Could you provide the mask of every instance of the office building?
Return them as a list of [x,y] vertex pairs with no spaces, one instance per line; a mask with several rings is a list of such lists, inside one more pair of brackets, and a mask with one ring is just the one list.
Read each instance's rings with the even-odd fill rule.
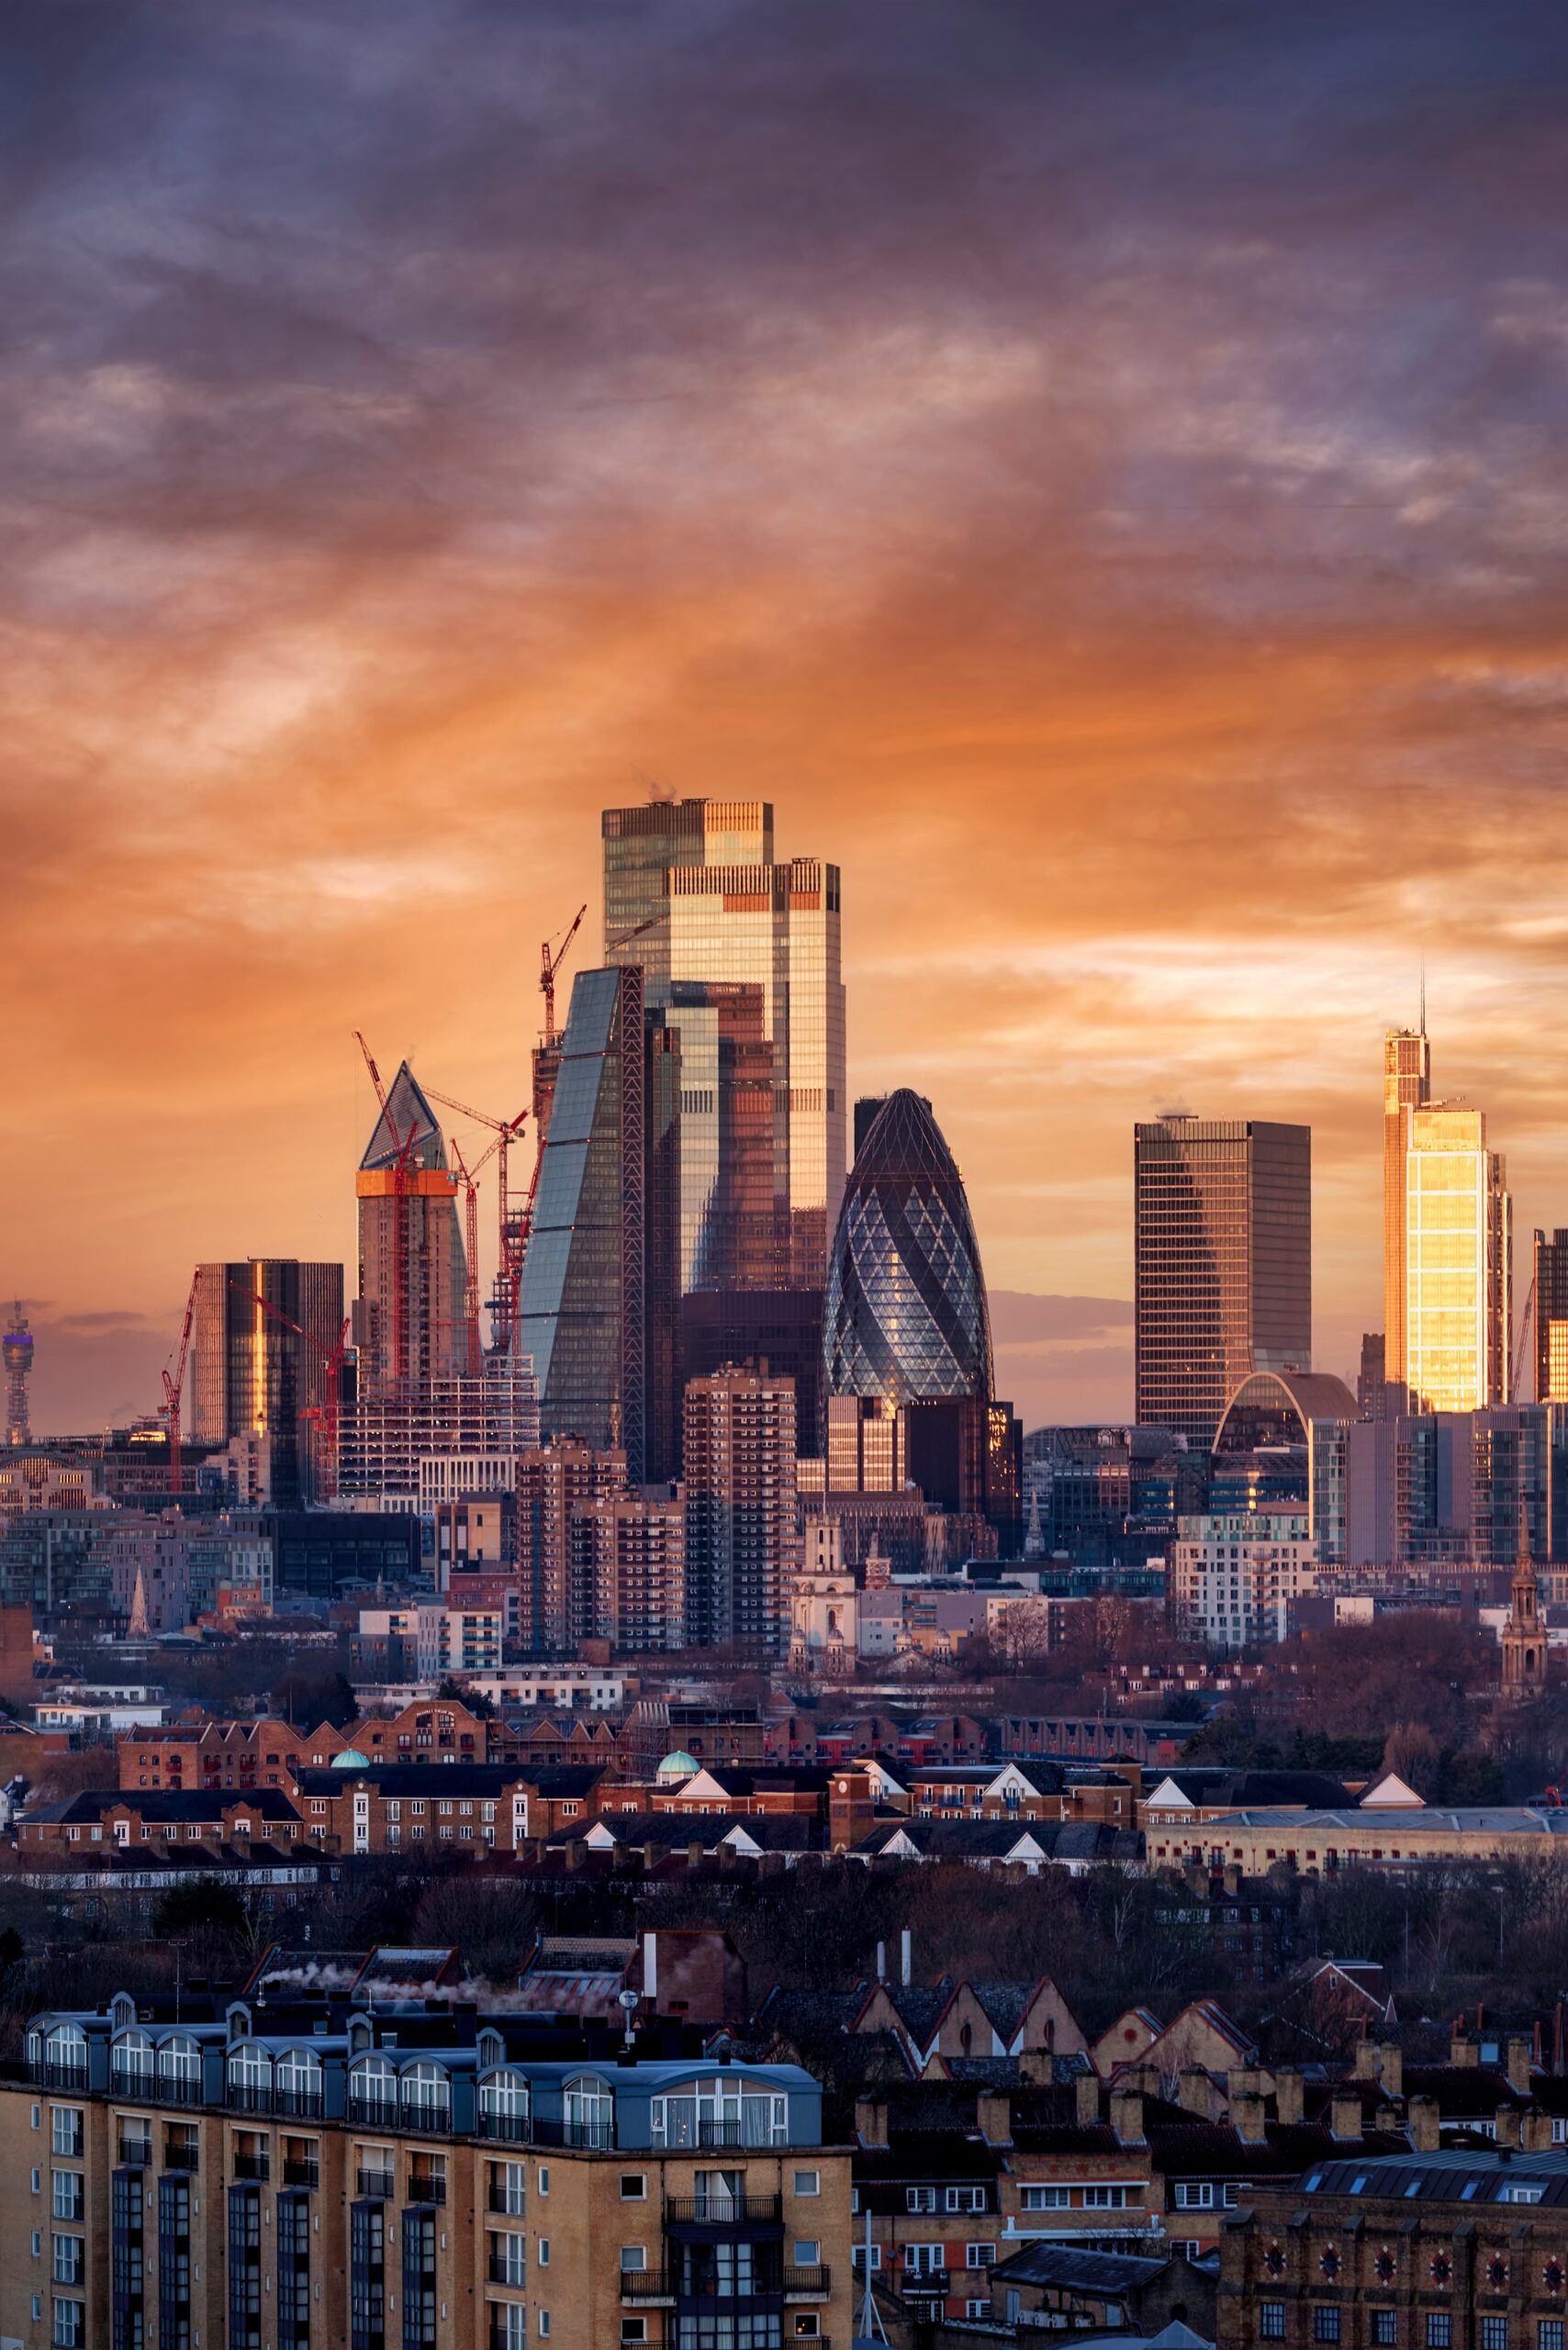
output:
[[449,1169],[444,1139],[429,1103],[406,1061],[400,1066],[358,1170],[359,1292],[353,1320],[360,1396],[381,1395],[468,1370],[465,1313],[465,1262],[456,1203],[458,1183]]
[[1171,1558],[1170,1597],[1174,1620],[1185,1636],[1213,1647],[1230,1649],[1286,1639],[1291,1628],[1293,1603],[1317,1589],[1317,1562],[1306,1513],[1282,1511],[1228,1516],[1212,1513],[1181,1519]]
[[823,1392],[826,1396],[876,1397],[897,1406],[921,1399],[966,1397],[988,1404],[992,1395],[992,1356],[988,1306],[978,1244],[958,1169],[927,1104],[908,1089],[890,1095],[867,1135],[845,1193],[830,1263],[823,1316]]
[[823,1292],[821,1289],[728,1288],[690,1292],[680,1301],[683,1380],[710,1376],[728,1364],[791,1378],[796,1389],[798,1437],[802,1447],[811,1448],[821,1442]]
[[734,1368],[689,1382],[684,1405],[684,1471],[686,1492],[686,1614],[688,1640],[691,1645],[741,1647],[762,1656],[781,1655],[788,1643],[790,1587],[799,1557],[795,1475],[796,1440],[795,1393],[790,1381]]
[[1568,1231],[1558,1227],[1549,1238],[1540,1228],[1534,1233],[1534,1294],[1535,1401],[1541,1403],[1568,1404]]
[[648,1004],[680,1035],[680,1290],[820,1288],[844,1182],[846,1105],[845,1004],[840,959],[839,869],[811,858],[776,860],[772,807],[766,802],[688,800],[604,811],[605,961],[642,967]]
[[1412,1111],[1426,1107],[1430,1102],[1430,1046],[1423,1024],[1417,1031],[1395,1030],[1385,1033],[1383,1064],[1383,1224],[1384,1303],[1383,1377],[1387,1393],[1386,1410],[1394,1416],[1406,1409],[1404,1391],[1406,1320],[1406,1159]]
[[[850,2153],[823,2146],[820,2086],[801,2067],[704,2055],[696,2028],[652,2019],[655,1962],[648,1957],[633,2041],[601,2021],[484,2011],[454,1996],[409,2002],[292,1994],[289,1975],[246,1998],[116,1997],[103,2011],[48,2011],[30,2020],[17,2076],[0,2085],[0,2208],[11,2217],[0,2250],[0,2336],[26,2350],[602,2350],[623,2344],[783,2344],[813,2319],[817,2339],[846,2343],[852,2329]],[[459,1765],[444,1776],[489,1784],[491,1774]],[[389,1808],[424,1807],[401,1783]],[[432,1971],[456,1953],[418,1953]]]
[[1338,1377],[1323,1373],[1256,1371],[1244,1381],[1227,1404],[1208,1465],[1208,1513],[1220,1517],[1305,1508],[1320,1566],[1343,1564],[1347,1557],[1350,1434],[1359,1416],[1357,1401]]
[[1375,1419],[1384,1416],[1387,1392],[1385,1339],[1383,1332],[1362,1333],[1356,1393],[1358,1413],[1363,1418]]
[[579,972],[575,978],[521,1288],[514,1351],[534,1364],[543,1438],[576,1437],[599,1449],[623,1449],[632,1483],[664,1480],[678,1467],[678,1297],[676,1239],[680,1155],[680,1049],[674,1031],[645,1013],[642,969],[630,966]]
[[36,1346],[21,1301],[17,1300],[12,1319],[0,1342],[6,1385],[6,1443],[14,1449],[31,1442],[28,1387]]
[[536,1380],[528,1360],[498,1356],[487,1361],[478,1376],[448,1375],[361,1397],[342,1408],[339,1419],[339,1494],[352,1498],[373,1498],[411,1508],[460,1475],[465,1490],[478,1462],[512,1460],[540,1441],[541,1414]]
[[899,1493],[909,1483],[907,1416],[899,1406],[879,1397],[834,1396],[827,1404],[824,1490],[830,1493]]
[[1137,1421],[1169,1428],[1204,1449],[1211,1447],[1226,1402],[1254,1370],[1304,1371],[1311,1360],[1311,1136],[1307,1126],[1249,1120],[1213,1121],[1170,1113],[1135,1130],[1135,1305]]
[[1450,1565],[1498,1570],[1512,1567],[1523,1551],[1538,1561],[1568,1561],[1568,1412],[1558,1405],[1518,1404],[1478,1413],[1407,1415],[1376,1423],[1357,1423],[1347,1431],[1348,1563],[1353,1568]]
[[1508,1401],[1511,1294],[1511,1210],[1502,1156],[1487,1148],[1484,1115],[1463,1105],[1443,1103],[1413,1108],[1406,1114],[1405,1238],[1405,1345],[1396,1381],[1413,1412],[1473,1412],[1501,1405]]
[[266,1499],[285,1508],[324,1497],[323,1423],[339,1404],[331,1365],[338,1353],[344,1315],[344,1276],[342,1265],[287,1259],[203,1263],[196,1282],[187,1383],[190,1434],[195,1440],[220,1448],[245,1438],[257,1439]]

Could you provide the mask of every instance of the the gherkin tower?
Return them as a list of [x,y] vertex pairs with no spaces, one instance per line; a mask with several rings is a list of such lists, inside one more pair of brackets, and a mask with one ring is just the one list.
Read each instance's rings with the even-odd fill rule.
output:
[[900,1405],[916,1399],[992,1397],[992,1362],[989,1315],[979,1248],[959,1172],[927,1103],[907,1088],[890,1095],[868,1133],[846,1185],[830,1260],[824,1310],[824,1391],[827,1394],[879,1397]]

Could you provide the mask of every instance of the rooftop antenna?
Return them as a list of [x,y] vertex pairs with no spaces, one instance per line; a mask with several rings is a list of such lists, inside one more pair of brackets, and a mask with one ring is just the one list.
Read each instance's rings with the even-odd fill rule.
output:
[[1426,978],[1424,951],[1420,958],[1419,972],[1419,1033],[1424,1035],[1426,1032]]

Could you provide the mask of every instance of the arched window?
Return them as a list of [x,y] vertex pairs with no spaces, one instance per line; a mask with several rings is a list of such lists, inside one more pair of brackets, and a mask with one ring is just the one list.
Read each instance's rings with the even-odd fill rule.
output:
[[565,2143],[607,2150],[613,2143],[613,2101],[611,2092],[601,2079],[591,2076],[579,2076],[566,2082],[564,2098]]
[[160,2042],[157,2052],[159,2096],[173,2102],[192,2103],[198,2101],[200,2086],[200,2054],[196,2042],[186,2034],[175,2034]]
[[378,2054],[358,2060],[351,2070],[349,2087],[349,2120],[368,2122],[375,2126],[389,2127],[395,2121],[398,2109],[398,2084],[394,2068],[385,2057]]
[[409,2065],[401,2076],[400,2095],[405,2125],[420,2130],[444,2130],[450,2123],[451,2098],[450,2077],[443,2069],[431,2062],[421,2061]]
[[53,2027],[48,2034],[45,2052],[47,2077],[51,2086],[84,2088],[87,2079],[87,2050],[85,2034],[78,2025],[65,2024]]
[[688,2083],[672,2093],[651,2099],[652,2143],[655,2147],[719,2146],[759,2148],[788,2144],[788,2097],[763,2084],[727,2074],[722,2076]]
[[528,2083],[523,2076],[512,2070],[501,2070],[487,2076],[480,2083],[479,2098],[482,2134],[487,2137],[522,2141],[528,2134],[530,2105]]
[[285,2051],[278,2059],[274,2075],[279,2113],[319,2117],[322,2109],[320,2061],[312,2050],[295,2048]]
[[121,2032],[113,2043],[111,2051],[111,2073],[114,2088],[118,2095],[151,2095],[155,2071],[155,2061],[151,2039],[141,2031]]
[[232,2108],[255,2112],[270,2111],[273,2085],[273,2064],[269,2051],[252,2040],[237,2044],[230,2053],[227,2068],[228,2101]]

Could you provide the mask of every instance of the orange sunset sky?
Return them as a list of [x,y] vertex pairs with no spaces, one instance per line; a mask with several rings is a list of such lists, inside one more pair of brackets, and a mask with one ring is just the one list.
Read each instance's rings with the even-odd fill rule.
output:
[[57,1431],[151,1408],[197,1258],[353,1255],[353,1173],[375,1109],[351,1030],[453,1094],[509,1113],[525,1100],[540,939],[598,894],[599,809],[650,789],[773,799],[780,848],[841,864],[852,1091],[910,1083],[929,1095],[965,1171],[997,1311],[1000,1382],[1032,1423],[1129,1412],[1131,1125],[1167,1105],[1312,1123],[1317,1362],[1352,1377],[1361,1329],[1380,1325],[1380,1030],[1414,1015],[1423,955],[1438,1089],[1482,1103],[1508,1160],[1518,1230],[1568,1219],[1568,16],[1532,5],[1169,6],[1167,0],[576,0],[10,1],[0,114],[6,336],[0,363],[5,895],[0,1295],[22,1294],[39,1334],[34,1427]]

